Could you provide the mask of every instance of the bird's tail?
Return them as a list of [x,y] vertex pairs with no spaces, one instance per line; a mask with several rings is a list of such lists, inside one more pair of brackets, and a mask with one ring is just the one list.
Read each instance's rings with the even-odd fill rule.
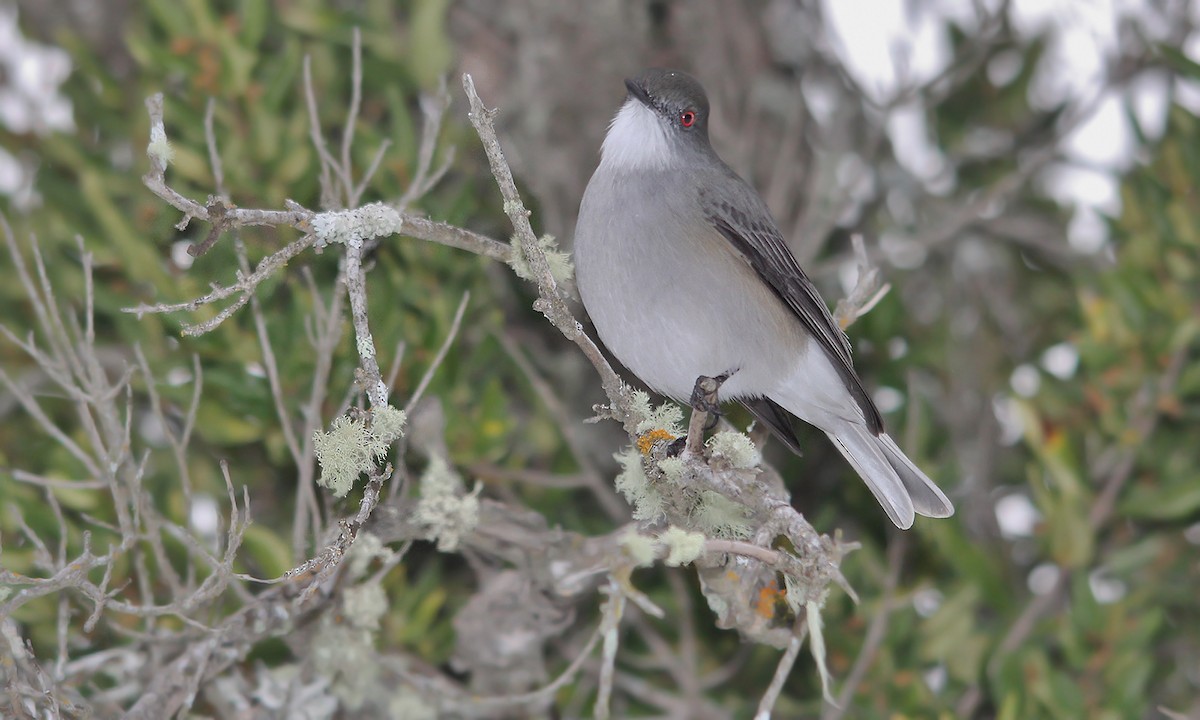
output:
[[904,454],[887,434],[875,436],[864,426],[850,422],[840,423],[835,432],[826,432],[834,444],[862,478],[893,522],[900,528],[907,529],[913,524],[915,514],[938,518],[951,516],[954,511],[950,502],[938,487]]

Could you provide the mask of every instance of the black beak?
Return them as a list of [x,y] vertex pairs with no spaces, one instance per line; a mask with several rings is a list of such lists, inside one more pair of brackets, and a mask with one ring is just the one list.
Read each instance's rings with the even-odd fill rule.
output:
[[652,100],[649,94],[646,90],[631,79],[625,79],[625,84],[627,88],[629,95],[637,99],[648,107],[652,107]]

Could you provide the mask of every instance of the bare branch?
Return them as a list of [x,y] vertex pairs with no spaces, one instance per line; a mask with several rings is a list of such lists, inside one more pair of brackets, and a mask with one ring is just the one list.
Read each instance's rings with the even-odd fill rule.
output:
[[798,616],[795,622],[792,634],[785,651],[778,664],[772,680],[762,698],[760,702],[754,720],[769,720],[773,709],[785,682],[797,658],[807,633],[807,622],[804,616]]
[[467,290],[463,295],[451,324],[450,330],[421,379],[409,400],[403,409],[407,413],[411,413],[431,381],[434,375],[444,360],[458,333],[471,294]]
[[594,343],[583,331],[582,326],[572,315],[558,288],[545,255],[529,222],[529,212],[523,205],[498,140],[492,119],[496,111],[486,108],[476,92],[470,75],[463,74],[463,85],[469,100],[471,110],[469,117],[479,136],[504,201],[504,209],[512,224],[523,252],[537,282],[540,298],[534,305],[535,309],[544,314],[561,333],[579,346],[600,375],[604,389],[612,404],[610,408],[615,418],[631,432],[634,428],[628,409],[625,386]]

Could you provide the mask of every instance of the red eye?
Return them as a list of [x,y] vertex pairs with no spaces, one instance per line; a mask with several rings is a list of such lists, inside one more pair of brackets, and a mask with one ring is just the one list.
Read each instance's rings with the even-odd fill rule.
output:
[[696,120],[696,113],[689,110],[681,113],[679,117],[679,121],[683,127],[688,128],[692,127]]

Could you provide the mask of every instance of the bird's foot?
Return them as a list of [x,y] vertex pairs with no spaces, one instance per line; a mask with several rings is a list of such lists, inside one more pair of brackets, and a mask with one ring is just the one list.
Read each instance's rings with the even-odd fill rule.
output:
[[696,380],[689,403],[692,408],[685,448],[697,454],[702,451],[704,440],[704,434],[716,426],[720,415],[718,392],[723,383],[731,377],[733,370],[714,377],[700,376]]
[[695,382],[689,403],[693,410],[710,414],[714,416],[720,416],[720,409],[717,394],[723,383],[728,380],[732,373],[728,372],[715,377],[699,376]]

